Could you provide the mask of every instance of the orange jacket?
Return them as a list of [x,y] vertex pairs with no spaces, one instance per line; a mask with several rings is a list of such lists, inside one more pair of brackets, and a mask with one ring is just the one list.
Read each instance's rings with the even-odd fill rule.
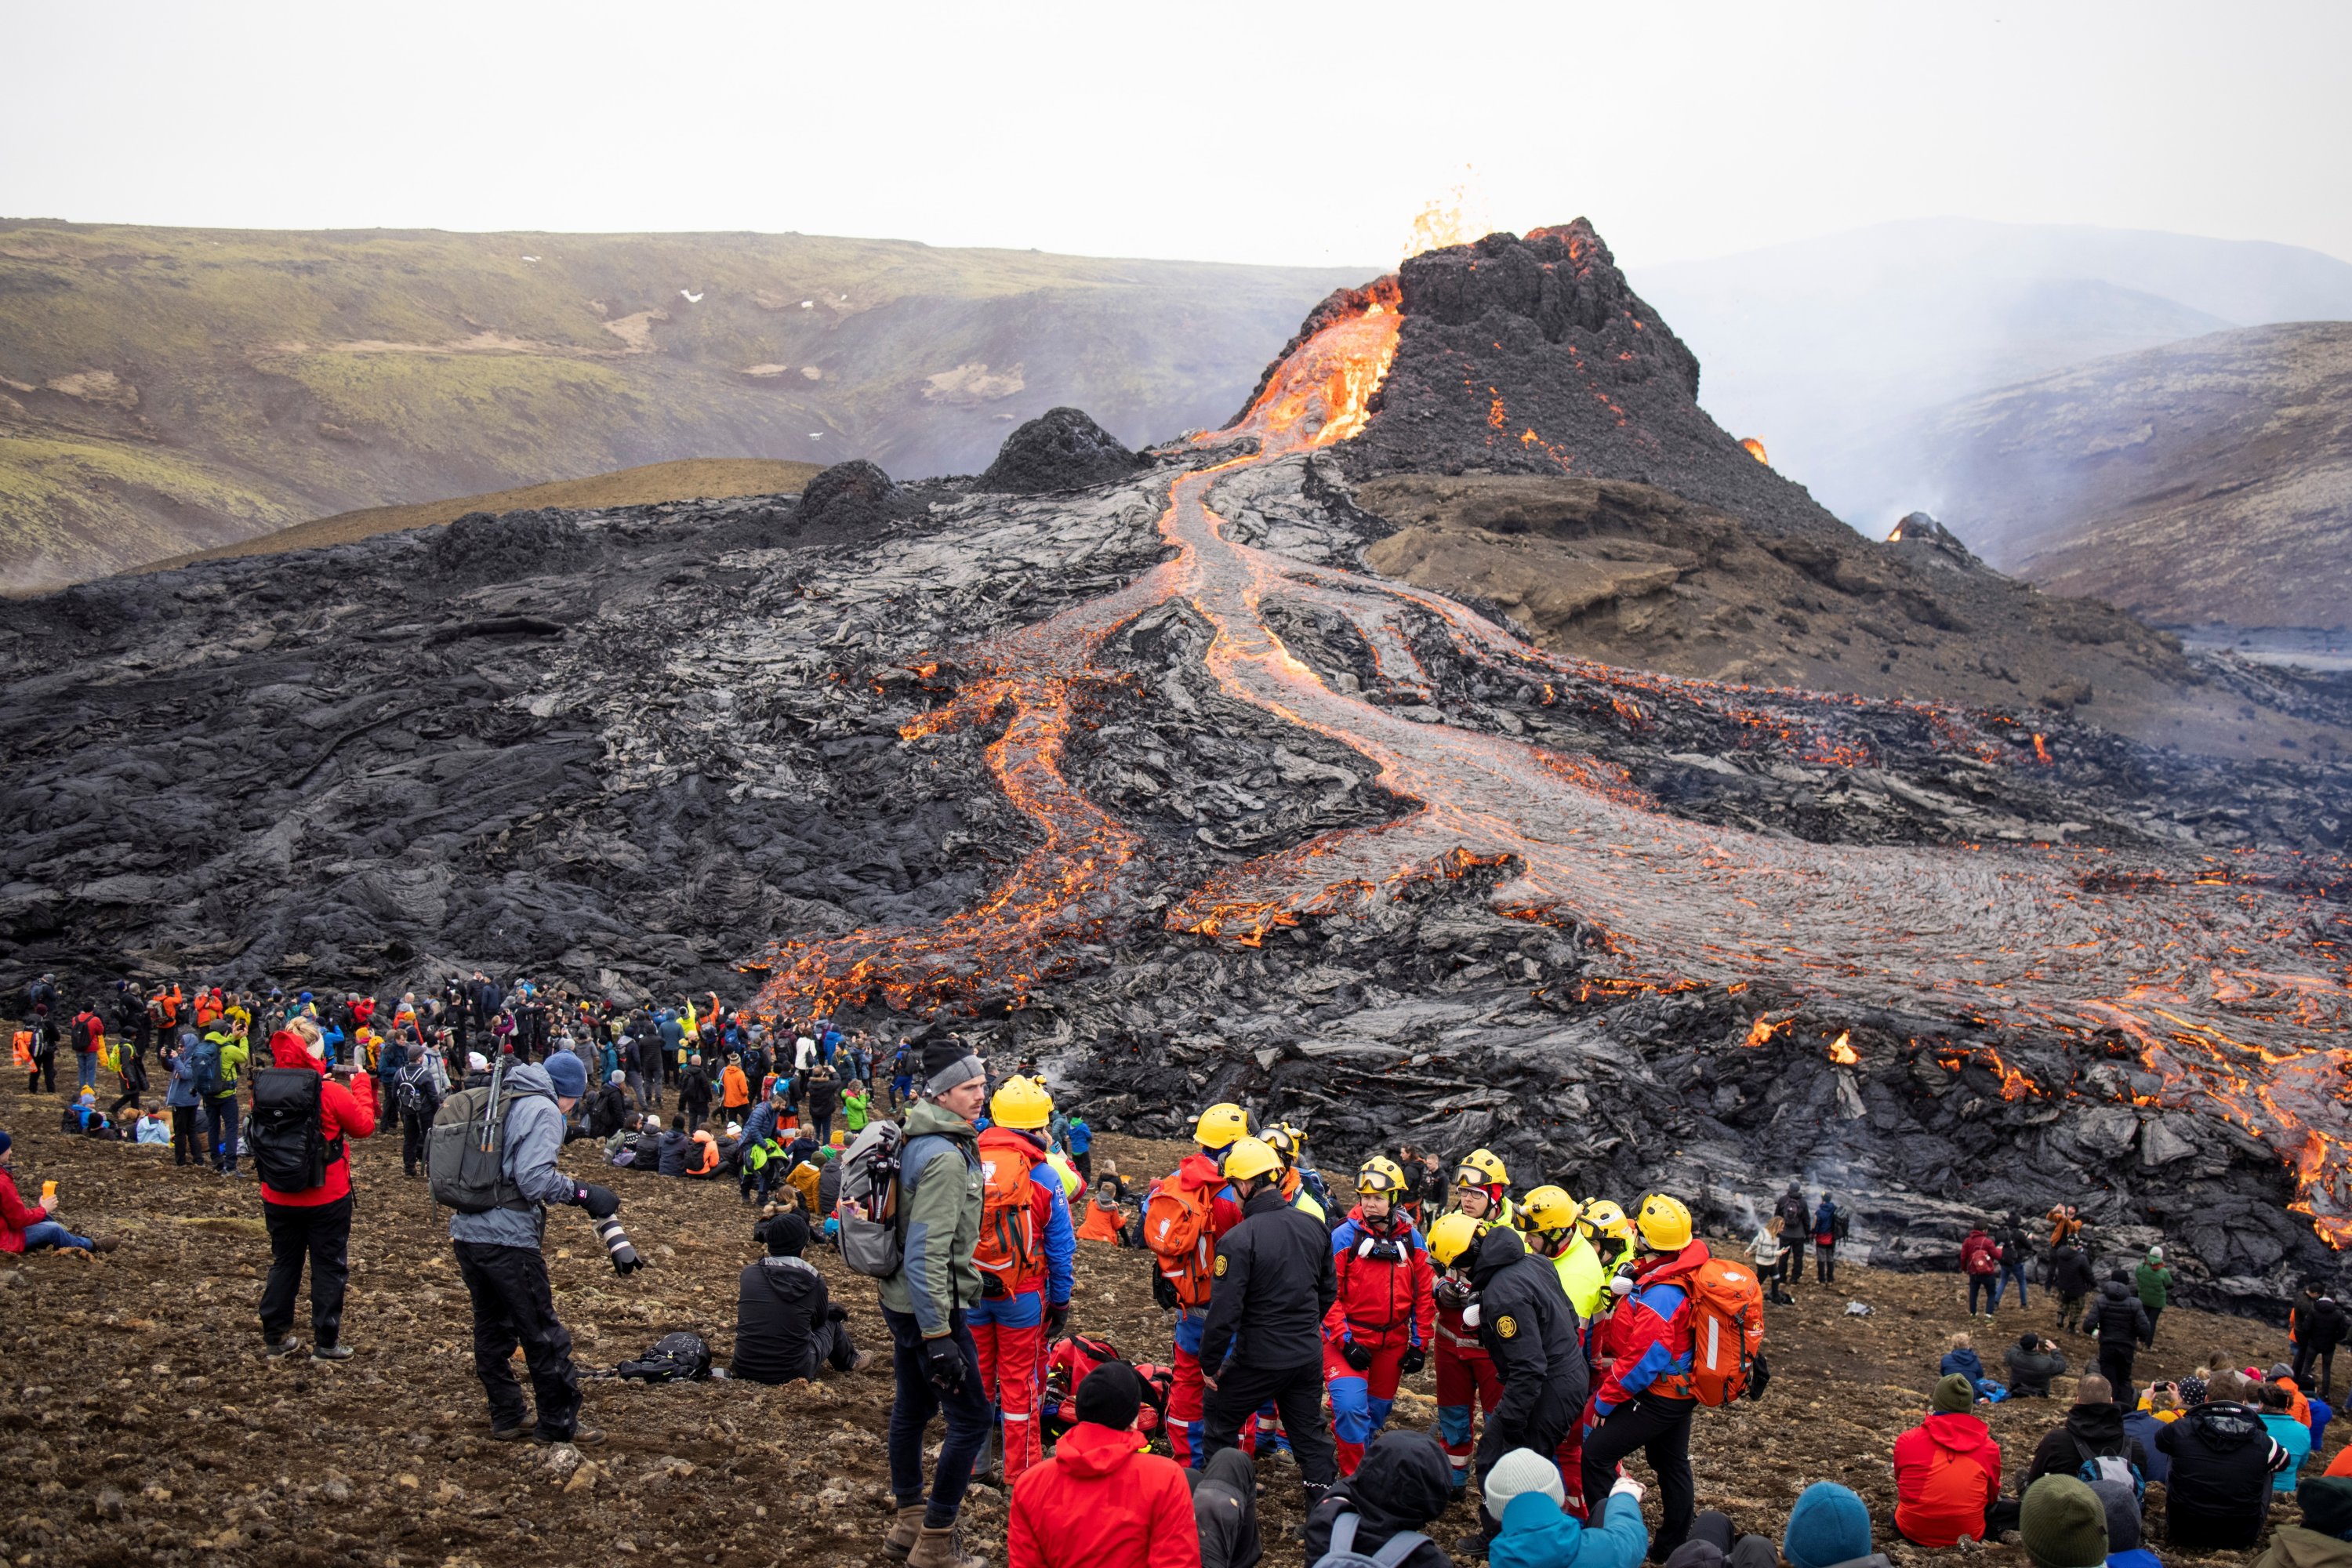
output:
[[1097,1205],[1090,1196],[1087,1204],[1085,1219],[1076,1231],[1076,1237],[1116,1244],[1119,1241],[1120,1225],[1118,1212],[1115,1206],[1107,1209]]
[[737,1063],[730,1060],[722,1072],[722,1104],[731,1110],[749,1106],[751,1098],[748,1078]]

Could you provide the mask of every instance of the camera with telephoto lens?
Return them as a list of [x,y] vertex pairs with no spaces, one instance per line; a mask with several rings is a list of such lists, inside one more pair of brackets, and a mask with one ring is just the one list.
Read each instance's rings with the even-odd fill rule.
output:
[[592,1219],[592,1224],[606,1249],[617,1274],[625,1276],[646,1267],[615,1215]]

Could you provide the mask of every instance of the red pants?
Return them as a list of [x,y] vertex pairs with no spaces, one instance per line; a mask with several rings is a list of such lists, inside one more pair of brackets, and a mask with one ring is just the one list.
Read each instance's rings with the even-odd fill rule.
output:
[[977,1321],[970,1324],[979,1352],[982,1394],[997,1406],[1002,1421],[1004,1477],[1009,1483],[1041,1459],[1041,1439],[1037,1427],[1039,1347],[1044,1334],[1042,1323],[1016,1327],[992,1321]]
[[1391,1413],[1400,1380],[1400,1362],[1407,1348],[1404,1342],[1372,1349],[1370,1365],[1361,1372],[1349,1365],[1337,1342],[1327,1339],[1324,1348],[1324,1370],[1331,1412],[1339,1472],[1343,1478],[1353,1474],[1361,1462],[1366,1445],[1383,1428]]
[[[1203,1435],[1204,1419],[1202,1371],[1197,1353],[1206,1316],[1205,1308],[1180,1312],[1175,1327],[1167,1426],[1171,1455],[1178,1465],[1196,1469],[1205,1463]],[[1255,1415],[1243,1424],[1239,1445],[1245,1453],[1255,1456],[1257,1419]]]
[[1580,1520],[1588,1519],[1587,1506],[1582,1496],[1581,1462],[1583,1444],[1582,1418],[1580,1415],[1568,1436],[1557,1447],[1555,1457],[1563,1482],[1566,1511]]
[[1440,1335],[1437,1347],[1435,1374],[1440,1435],[1458,1489],[1465,1482],[1475,1446],[1472,1416],[1473,1398],[1482,1416],[1489,1415],[1502,1403],[1502,1384],[1488,1357],[1482,1352],[1467,1356],[1454,1347],[1444,1334]]

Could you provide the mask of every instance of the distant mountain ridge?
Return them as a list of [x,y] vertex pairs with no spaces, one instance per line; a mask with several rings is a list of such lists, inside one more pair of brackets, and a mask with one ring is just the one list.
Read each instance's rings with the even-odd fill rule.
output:
[[864,455],[899,477],[978,470],[1014,425],[1058,404],[1082,406],[1130,444],[1221,421],[1309,305],[1370,270],[1259,268],[936,248],[910,242],[747,234],[609,236],[380,231],[277,233],[0,220],[0,590],[38,588],[210,547],[352,508],[436,500],[688,458],[755,458],[825,464]]

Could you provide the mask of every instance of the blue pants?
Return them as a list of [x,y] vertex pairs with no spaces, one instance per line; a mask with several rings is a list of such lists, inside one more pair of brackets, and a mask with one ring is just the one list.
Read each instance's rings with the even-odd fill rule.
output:
[[50,1247],[70,1249],[91,1250],[89,1239],[71,1234],[59,1222],[45,1220],[27,1226],[22,1234],[26,1253]]
[[78,1053],[77,1089],[95,1088],[99,1061],[98,1053],[93,1051]]
[[2004,1261],[1992,1284],[1992,1305],[1994,1310],[1998,1311],[2004,1287],[2013,1279],[2016,1288],[2017,1302],[2020,1308],[2027,1306],[2027,1282],[2024,1261],[2021,1260]]
[[965,1365],[962,1377],[955,1391],[943,1393],[930,1381],[924,1340],[915,1317],[883,1307],[882,1314],[892,1336],[896,1391],[887,1429],[887,1449],[894,1493],[899,1507],[910,1507],[924,1500],[922,1453],[925,1431],[933,1415],[944,1414],[947,1426],[930,1489],[925,1522],[927,1528],[944,1529],[954,1523],[973,1468],[985,1447],[992,1426],[991,1404],[984,1391],[976,1343],[961,1310],[951,1316],[952,1334]]
[[1989,1297],[1993,1310],[1998,1310],[2000,1290],[1998,1276],[1970,1274],[1969,1278],[1969,1315],[1977,1315],[1980,1300]]

